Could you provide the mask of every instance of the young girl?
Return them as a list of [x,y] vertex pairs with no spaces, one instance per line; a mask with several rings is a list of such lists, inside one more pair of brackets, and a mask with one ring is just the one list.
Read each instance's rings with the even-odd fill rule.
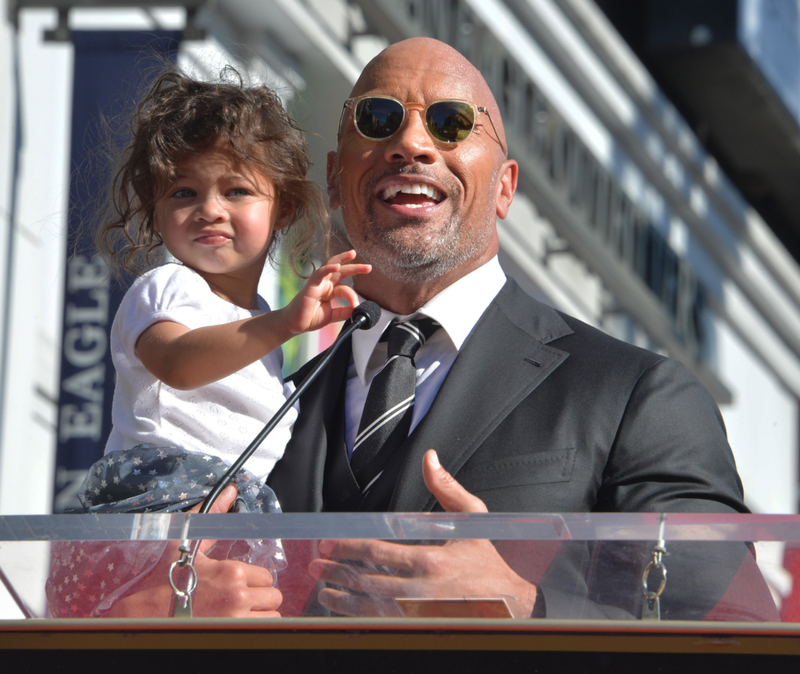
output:
[[[98,244],[113,268],[137,273],[162,246],[177,260],[143,272],[124,296],[112,328],[111,349],[118,376],[112,415],[114,426],[106,447],[106,456],[92,467],[79,493],[85,512],[130,512],[185,509],[202,500],[285,400],[279,346],[293,335],[348,318],[358,298],[341,280],[370,270],[368,265],[350,264],[354,251],[335,256],[312,274],[302,291],[283,309],[272,312],[257,292],[258,280],[279,236],[288,232],[294,242],[289,257],[295,265],[319,233],[327,235],[327,217],[317,186],[305,178],[309,163],[303,137],[273,92],[264,86],[244,87],[241,82],[203,83],[171,71],[159,77],[138,106],[132,126],[133,136],[114,182],[111,222],[98,231]],[[102,542],[72,544],[54,545],[47,591],[49,609],[54,617],[106,616],[115,603],[153,575],[166,582],[155,570],[171,561],[165,541],[147,541],[131,546]],[[292,410],[245,465],[258,479],[239,471],[237,509],[260,512],[278,511],[274,495],[263,482],[284,450],[296,415]],[[260,540],[200,549],[206,555],[265,567],[273,575],[286,565],[280,541]],[[333,299],[347,300],[351,307],[334,307]]]
[[[114,268],[137,272],[162,245],[177,260],[146,271],[132,284],[121,304],[112,328],[111,347],[118,378],[113,407],[113,427],[105,454],[142,445],[177,446],[232,463],[285,400],[280,347],[291,336],[346,319],[358,301],[353,290],[342,283],[345,278],[370,271],[369,265],[352,264],[353,250],[333,257],[312,274],[302,291],[283,309],[272,311],[257,293],[258,280],[279,236],[289,233],[293,242],[289,259],[296,264],[321,232],[327,237],[327,216],[316,185],[306,178],[309,161],[303,137],[273,91],[264,86],[247,87],[238,82],[201,83],[173,71],[159,77],[139,105],[132,126],[133,136],[113,185],[112,200],[116,218],[99,230],[98,243]],[[247,468],[263,481],[284,451],[296,414],[292,410],[247,463]],[[333,306],[340,297],[351,306]]]

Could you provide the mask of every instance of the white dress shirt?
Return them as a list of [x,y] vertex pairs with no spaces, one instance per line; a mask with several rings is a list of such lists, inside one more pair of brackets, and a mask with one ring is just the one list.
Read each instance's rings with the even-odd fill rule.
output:
[[[442,327],[420,348],[415,357],[416,369],[416,395],[410,432],[414,429],[429,409],[459,351],[484,312],[506,282],[506,277],[496,256],[484,265],[450,285],[412,315],[398,317],[404,319],[427,316],[437,321]],[[346,398],[346,441],[349,455],[351,453],[371,381],[384,365],[387,353],[387,342],[378,342],[387,326],[398,315],[383,308],[380,318],[372,329],[355,332],[352,338],[352,358],[348,371]]]

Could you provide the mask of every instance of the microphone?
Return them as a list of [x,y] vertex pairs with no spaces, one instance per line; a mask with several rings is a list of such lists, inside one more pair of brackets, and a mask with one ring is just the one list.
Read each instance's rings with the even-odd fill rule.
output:
[[271,432],[306,389],[327,365],[340,345],[358,329],[368,330],[375,326],[381,315],[381,308],[374,302],[367,300],[354,309],[348,323],[333,343],[314,367],[235,462],[229,468],[217,484],[211,490],[202,503],[199,514],[207,514],[217,497],[256,450],[267,436]]
[[350,319],[352,323],[358,323],[358,329],[368,330],[376,325],[381,315],[381,308],[374,302],[370,301],[366,301],[357,306],[353,311]]

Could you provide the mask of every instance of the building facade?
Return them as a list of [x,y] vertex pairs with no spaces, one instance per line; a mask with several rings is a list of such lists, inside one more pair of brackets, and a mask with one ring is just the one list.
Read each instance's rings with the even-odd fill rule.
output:
[[[189,71],[213,78],[227,62],[277,88],[309,137],[316,179],[324,185],[325,153],[334,147],[340,109],[363,65],[387,43],[422,34],[451,43],[483,71],[504,117],[510,156],[520,163],[520,186],[508,219],[499,222],[502,265],[530,294],[615,336],[680,360],[706,385],[721,407],[751,510],[772,513],[797,513],[798,459],[798,398],[800,394],[800,267],[768,225],[729,180],[600,9],[590,0],[220,0],[194,13],[144,2],[140,9],[82,9],[78,1],[37,9],[21,1],[9,3],[9,21],[2,24],[0,162],[0,273],[3,297],[0,414],[0,513],[58,512],[73,496],[83,471],[56,465],[56,444],[70,434],[103,435],[92,423],[91,408],[66,408],[60,364],[66,349],[93,368],[86,353],[103,348],[89,336],[109,324],[113,314],[84,313],[86,326],[66,337],[64,296],[69,289],[67,234],[71,165],[74,50],[69,31],[103,30],[184,31],[177,59]],[[276,273],[262,282],[268,300],[281,302]],[[90,264],[91,257],[72,257],[72,264]],[[59,15],[54,6],[76,7]]]

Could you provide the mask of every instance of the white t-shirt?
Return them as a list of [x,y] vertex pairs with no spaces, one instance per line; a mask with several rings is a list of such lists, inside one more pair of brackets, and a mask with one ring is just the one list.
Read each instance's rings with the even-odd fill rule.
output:
[[[282,352],[277,349],[262,359],[227,377],[199,389],[184,391],[171,388],[152,375],[139,360],[135,345],[140,335],[150,326],[159,321],[173,321],[190,329],[227,323],[258,315],[270,309],[262,297],[258,298],[260,310],[246,310],[224,300],[212,292],[204,279],[191,269],[179,264],[170,263],[149,270],[135,281],[122,300],[112,327],[110,342],[117,378],[112,414],[113,428],[106,446],[106,452],[129,449],[143,443],[183,447],[187,450],[215,455],[230,464],[240,455],[284,402],[287,394],[282,377]],[[264,441],[244,467],[264,480],[283,453],[298,413],[293,408]]]

